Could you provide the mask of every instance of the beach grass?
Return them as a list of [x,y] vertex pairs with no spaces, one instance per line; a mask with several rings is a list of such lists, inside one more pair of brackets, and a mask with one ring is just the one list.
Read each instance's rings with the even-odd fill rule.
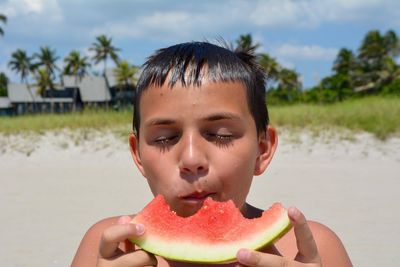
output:
[[127,109],[122,111],[108,110],[98,109],[100,110],[86,110],[82,112],[75,112],[60,114],[42,114],[26,115],[10,117],[0,117],[0,132],[6,134],[30,132],[35,133],[42,133],[46,131],[55,131],[63,129],[77,130],[80,129],[92,129],[97,130],[106,129],[117,130],[126,129],[127,131],[131,131],[132,115],[132,110]]
[[345,129],[354,132],[366,132],[371,133],[381,140],[393,136],[400,136],[400,97],[371,96],[362,98],[348,100],[332,104],[299,104],[283,106],[273,106],[269,107],[271,124],[278,126],[283,126],[301,129],[310,129],[315,131],[336,130]]
[[[375,96],[349,100],[332,104],[300,104],[276,106],[270,106],[269,109],[271,124],[278,127],[285,127],[301,129],[310,129],[314,131],[320,131],[341,129],[345,129],[354,132],[367,132],[371,133],[380,139],[384,139],[391,136],[400,136],[400,97],[392,97]],[[128,132],[132,129],[131,125],[132,121],[132,111],[128,109],[123,111],[105,110],[86,110],[83,112],[75,112],[63,114],[45,114],[27,115],[11,117],[0,117],[0,132],[4,134],[22,133],[25,132],[42,133],[50,130],[56,131],[62,129],[92,129],[99,130],[104,129]]]

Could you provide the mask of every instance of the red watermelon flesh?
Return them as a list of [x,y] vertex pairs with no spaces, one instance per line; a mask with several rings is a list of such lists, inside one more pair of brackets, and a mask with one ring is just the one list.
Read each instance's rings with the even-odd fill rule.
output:
[[286,209],[277,203],[263,213],[260,218],[248,219],[243,217],[239,210],[232,201],[220,202],[207,198],[204,202],[202,208],[195,214],[189,217],[181,217],[171,210],[162,195],[158,195],[139,213],[135,217],[131,222],[145,225],[145,235],[131,241],[143,249],[154,254],[169,259],[181,261],[204,263],[223,263],[235,260],[237,251],[241,248],[258,249],[272,243],[288,231],[291,226]]

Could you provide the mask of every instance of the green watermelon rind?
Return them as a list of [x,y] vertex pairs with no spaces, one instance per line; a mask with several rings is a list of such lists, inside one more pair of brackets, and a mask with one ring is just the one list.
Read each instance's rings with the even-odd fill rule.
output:
[[[291,229],[290,219],[288,217],[286,212],[271,226],[263,232],[257,234],[257,236],[249,238],[240,242],[235,241],[235,242],[220,244],[200,244],[197,242],[179,242],[179,244],[174,244],[169,240],[167,241],[159,239],[155,236],[151,238],[146,238],[146,234],[139,238],[133,238],[130,240],[142,249],[155,255],[157,255],[167,259],[186,262],[203,263],[226,263],[235,261],[238,250],[242,248],[257,250],[273,243],[281,237]],[[135,223],[134,218],[132,223]]]

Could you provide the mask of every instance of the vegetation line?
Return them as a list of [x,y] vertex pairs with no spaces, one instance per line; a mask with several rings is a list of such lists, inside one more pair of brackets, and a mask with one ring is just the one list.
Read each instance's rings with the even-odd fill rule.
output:
[[[338,128],[346,129],[356,132],[363,131],[371,133],[380,139],[384,139],[393,136],[400,136],[400,105],[398,105],[400,97],[392,97],[375,96],[357,99],[353,99],[328,105],[310,104],[301,103],[292,105],[280,106],[269,106],[271,123],[278,127],[289,127],[319,131],[331,130]],[[51,130],[58,130],[66,128],[71,130],[82,129],[108,129],[127,132],[131,132],[132,114],[131,110],[118,111],[92,110],[87,110],[83,112],[75,112],[64,114],[47,114],[29,115],[14,117],[0,117],[0,133],[7,134],[30,132],[41,133]]]

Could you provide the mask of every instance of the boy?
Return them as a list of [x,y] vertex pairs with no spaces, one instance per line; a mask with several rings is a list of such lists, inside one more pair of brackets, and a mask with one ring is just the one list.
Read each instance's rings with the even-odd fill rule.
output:
[[[231,198],[246,218],[260,217],[262,211],[246,203],[246,198],[250,188],[253,176],[262,174],[266,169],[274,154],[277,144],[277,135],[274,129],[268,125],[268,114],[265,101],[265,73],[257,64],[254,56],[244,51],[233,51],[208,43],[193,42],[181,44],[159,50],[146,62],[137,87],[137,95],[134,108],[134,133],[130,137],[131,152],[135,163],[147,181],[153,194],[163,194],[172,209],[182,216],[189,216],[195,213],[201,206],[207,196],[223,202]],[[346,267],[352,265],[339,238],[328,228],[316,222],[307,222],[301,212],[294,208],[289,208],[289,215],[294,228],[275,244],[259,252],[242,249],[237,253],[238,263],[229,264],[225,266],[314,266],[336,266]],[[133,216],[124,216],[102,220],[89,229],[82,241],[71,266],[191,266],[191,264],[170,261],[155,256],[136,248],[127,241],[128,237],[141,235],[145,230],[144,225],[134,225],[129,223]]]

